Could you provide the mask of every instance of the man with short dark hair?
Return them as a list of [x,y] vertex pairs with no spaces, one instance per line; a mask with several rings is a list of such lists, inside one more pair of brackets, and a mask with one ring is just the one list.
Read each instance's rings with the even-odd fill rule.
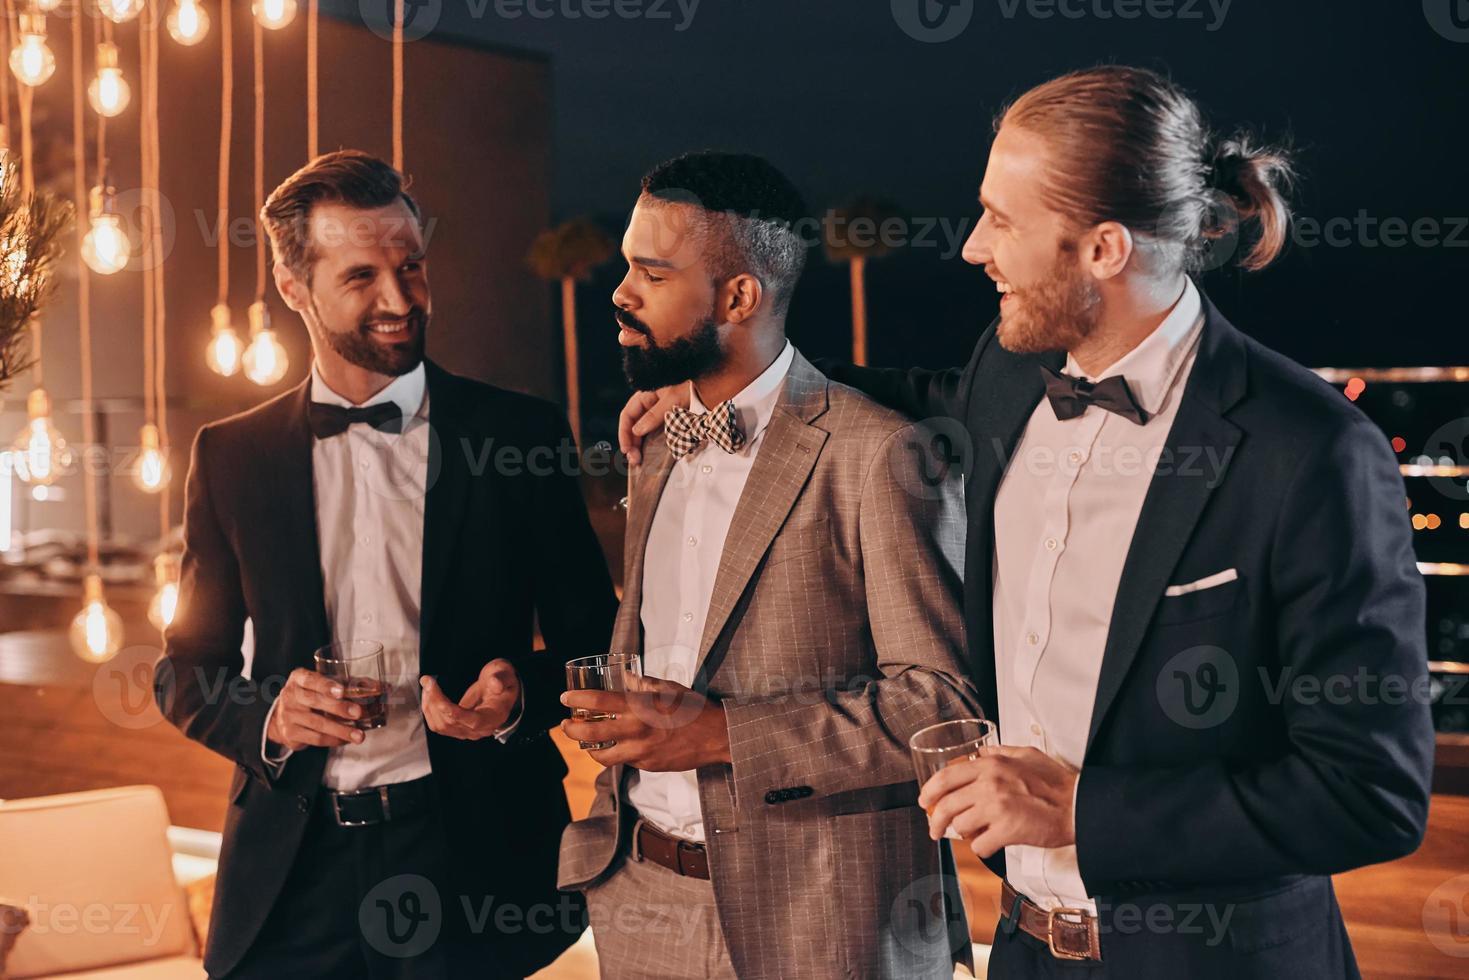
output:
[[[569,813],[561,782],[565,766],[546,733],[560,716],[565,659],[605,650],[616,597],[573,474],[537,466],[473,468],[486,447],[552,454],[571,439],[563,413],[544,402],[450,374],[423,356],[432,307],[418,207],[391,166],[350,149],[320,156],[279,185],[262,210],[281,296],[306,324],[315,357],[308,379],[255,409],[205,426],[197,434],[186,492],[185,541],[179,607],[159,670],[158,696],[165,715],[191,737],[236,762],[204,965],[213,977],[523,977],[552,960],[584,930],[584,910],[554,889],[556,847]],[[364,708],[346,698],[343,683],[314,669],[316,648],[355,639],[380,644],[388,705],[385,725],[364,730]],[[531,650],[536,620],[550,649]],[[241,651],[247,620],[253,627],[253,654]]]
[[946,847],[928,841],[906,739],[927,724],[975,714],[974,696],[964,679],[959,573],[963,520],[957,478],[924,483],[920,454],[929,445],[904,419],[818,373],[785,338],[785,312],[804,259],[801,195],[772,165],[754,156],[700,152],[663,164],[647,177],[622,243],[629,270],[613,296],[627,376],[637,389],[684,386],[692,402],[632,472],[623,599],[611,648],[640,654],[645,681],[627,693],[571,691],[565,702],[604,717],[562,725],[604,765],[590,816],[565,831],[560,874],[562,887],[585,889],[603,976],[612,978],[886,976],[948,978],[970,948]]

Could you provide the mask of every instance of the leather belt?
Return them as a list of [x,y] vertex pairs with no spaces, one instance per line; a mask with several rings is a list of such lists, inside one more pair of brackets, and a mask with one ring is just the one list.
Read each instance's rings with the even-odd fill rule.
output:
[[1086,910],[1077,908],[1042,909],[1015,891],[1007,879],[1002,884],[1000,929],[1012,929],[1016,923],[1023,932],[1046,944],[1054,957],[1067,960],[1101,960],[1098,924],[1096,917]]
[[336,824],[342,827],[368,826],[412,817],[427,811],[435,803],[435,791],[431,774],[410,781],[367,788],[349,793],[342,793],[323,788],[329,813]]
[[634,845],[633,858],[640,860],[646,858],[680,875],[709,881],[710,875],[707,850],[704,844],[675,837],[663,832],[640,817],[633,830]]

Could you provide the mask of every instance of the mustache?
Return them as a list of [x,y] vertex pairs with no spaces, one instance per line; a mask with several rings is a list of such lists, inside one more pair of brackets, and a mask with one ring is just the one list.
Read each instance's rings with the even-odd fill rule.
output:
[[619,325],[649,337],[651,337],[651,330],[635,316],[628,311],[614,307],[614,318]]

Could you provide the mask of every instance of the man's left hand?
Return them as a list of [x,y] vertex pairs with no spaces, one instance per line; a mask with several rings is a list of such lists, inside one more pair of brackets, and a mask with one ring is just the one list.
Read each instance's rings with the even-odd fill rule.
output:
[[724,707],[685,686],[658,678],[635,678],[637,689],[624,692],[576,690],[562,694],[562,703],[574,709],[585,709],[617,716],[602,720],[569,719],[560,724],[565,735],[580,742],[615,742],[609,748],[588,751],[592,758],[604,766],[627,764],[647,772],[682,772],[713,764],[732,762]]
[[980,748],[977,759],[949,763],[924,784],[918,802],[929,814],[930,836],[938,841],[951,826],[978,857],[987,858],[1009,845],[1031,845],[1048,849],[1075,844],[1073,803],[1079,772],[1032,747],[988,746]]
[[464,740],[478,740],[490,736],[504,727],[517,706],[521,693],[520,683],[514,667],[506,659],[495,659],[485,665],[476,681],[471,684],[457,705],[445,695],[434,677],[421,677],[423,715],[429,729],[439,734]]

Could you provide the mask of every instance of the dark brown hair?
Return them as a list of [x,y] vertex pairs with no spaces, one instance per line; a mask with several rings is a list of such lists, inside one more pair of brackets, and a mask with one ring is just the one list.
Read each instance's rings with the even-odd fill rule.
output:
[[1044,192],[1051,206],[1070,216],[1082,228],[1113,220],[1126,226],[1147,245],[1157,245],[1167,262],[1193,272],[1207,263],[1210,243],[1236,233],[1253,239],[1237,262],[1248,271],[1263,269],[1280,254],[1287,239],[1290,211],[1285,195],[1294,177],[1287,150],[1265,146],[1247,132],[1221,139],[1206,127],[1197,104],[1173,82],[1150,70],[1123,66],[1102,66],[1067,74],[1031,89],[1004,110],[994,124],[1016,126],[1044,139],[1052,156]]
[[341,203],[359,209],[382,208],[401,198],[415,217],[421,220],[419,207],[406,188],[412,183],[386,162],[360,150],[342,149],[318,156],[287,178],[271,192],[260,212],[260,219],[269,236],[275,258],[283,262],[293,273],[309,282],[316,257],[312,252],[309,231],[312,208],[320,202]]

